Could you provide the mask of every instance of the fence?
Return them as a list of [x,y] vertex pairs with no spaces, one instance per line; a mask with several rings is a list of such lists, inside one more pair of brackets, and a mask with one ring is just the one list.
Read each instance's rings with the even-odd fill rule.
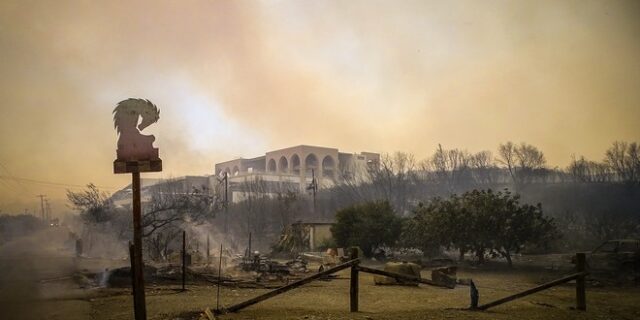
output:
[[[350,285],[350,312],[358,312],[359,308],[359,272],[381,275],[394,278],[398,280],[412,281],[428,285],[452,289],[453,285],[435,282],[431,280],[360,266],[360,262],[357,249],[352,248],[349,261],[318,273],[273,290],[248,300],[231,306],[227,308],[215,308],[216,314],[232,313],[276,296],[344,269],[351,268]],[[479,294],[472,280],[470,284],[471,295],[471,303],[470,310],[482,311],[529,295],[570,281],[576,279],[576,309],[581,310],[586,310],[585,276],[589,274],[585,271],[586,265],[584,252],[576,254],[577,268],[577,273],[572,274],[527,290],[484,304],[478,306]]]
[[475,310],[484,310],[521,298],[550,288],[576,279],[576,309],[586,311],[586,299],[585,278],[588,274],[586,271],[586,259],[584,253],[576,253],[576,261],[577,273],[572,274],[546,283],[541,285],[488,303],[478,306],[478,292],[474,285],[471,286],[471,304],[470,309]]

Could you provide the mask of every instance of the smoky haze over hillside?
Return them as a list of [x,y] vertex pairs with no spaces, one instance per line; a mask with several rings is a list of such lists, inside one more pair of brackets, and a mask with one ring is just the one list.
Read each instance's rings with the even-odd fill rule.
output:
[[212,163],[239,156],[247,156],[290,145],[305,144],[336,146],[343,150],[406,151],[424,159],[439,144],[476,151],[491,149],[503,141],[526,141],[543,149],[551,166],[566,166],[575,152],[600,161],[604,150],[614,140],[638,141],[640,137],[636,122],[640,117],[638,85],[640,46],[640,4],[636,1],[436,2],[414,1],[372,3],[368,1],[340,2],[200,2],[187,6],[170,2],[109,3],[4,1],[0,5],[1,91],[3,98],[0,121],[0,175],[64,184],[58,185],[3,180],[0,186],[0,208],[7,213],[39,210],[36,194],[48,194],[55,212],[65,211],[64,190],[91,182],[114,190],[128,183],[128,178],[111,174],[116,138],[110,115],[116,102],[129,97],[149,98],[161,108],[161,121],[148,130],[155,135],[166,168],[163,177],[212,173]]

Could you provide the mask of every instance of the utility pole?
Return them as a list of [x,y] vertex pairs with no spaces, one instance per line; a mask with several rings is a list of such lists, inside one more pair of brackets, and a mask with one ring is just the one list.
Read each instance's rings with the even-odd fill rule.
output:
[[228,172],[224,172],[224,177],[220,180],[219,178],[219,183],[223,184],[224,187],[223,204],[224,211],[223,216],[223,227],[225,235],[228,231]]
[[313,168],[312,170],[312,181],[307,188],[307,190],[311,190],[312,191],[313,201],[313,211],[315,214],[316,210],[316,194],[318,187],[317,182],[315,176],[315,172]]
[[224,199],[225,207],[225,215],[224,230],[226,234],[228,231],[228,209],[229,205],[228,194],[228,172],[225,172],[224,186],[225,190]]
[[45,216],[48,223],[52,222],[51,221],[51,208],[50,203],[48,199],[45,199]]
[[45,214],[44,203],[44,199],[46,196],[47,195],[40,194],[35,197],[39,197],[41,201],[41,217],[44,222],[45,219]]
[[249,232],[248,249],[247,248],[248,252],[248,258],[251,259],[252,255],[252,250],[251,252],[252,248],[251,249],[252,241],[252,234],[253,233]]

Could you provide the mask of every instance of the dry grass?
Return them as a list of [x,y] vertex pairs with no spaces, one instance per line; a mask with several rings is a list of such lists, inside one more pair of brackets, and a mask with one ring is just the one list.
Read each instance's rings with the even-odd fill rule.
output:
[[[222,319],[454,319],[640,319],[640,288],[588,288],[588,312],[582,312],[571,309],[575,302],[575,287],[570,284],[559,286],[501,306],[486,312],[476,312],[463,310],[469,303],[468,287],[462,286],[452,290],[430,287],[374,286],[372,275],[361,273],[360,302],[360,313],[349,313],[349,279],[339,279],[328,282],[315,282],[245,309],[237,313],[224,315]],[[177,292],[165,287],[151,287],[146,291],[149,319],[189,318],[190,311],[202,310],[207,307],[215,308],[215,287],[203,286],[190,286],[189,292]],[[555,276],[551,274],[513,271],[490,272],[486,271],[461,272],[460,277],[472,277],[479,287],[482,303],[528,288]],[[128,294],[95,298],[90,302],[92,319],[130,319],[132,314],[131,298]],[[267,291],[256,289],[239,289],[221,288],[221,303],[228,306]],[[345,278],[349,277],[348,270],[338,274]]]

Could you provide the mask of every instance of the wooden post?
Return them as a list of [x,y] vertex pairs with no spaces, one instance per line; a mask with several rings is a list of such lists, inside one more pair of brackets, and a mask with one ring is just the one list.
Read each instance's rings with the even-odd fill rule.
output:
[[222,255],[222,251],[223,247],[221,242],[220,246],[219,259],[218,279],[217,288],[216,306],[216,310],[220,310],[219,306],[220,288],[222,280],[221,279],[221,275]]
[[134,255],[133,268],[132,272],[134,287],[134,304],[135,320],[146,320],[146,309],[144,285],[143,270],[142,245],[141,209],[140,184],[140,172],[132,172],[133,220],[134,242],[133,247]]
[[209,235],[207,235],[206,255],[206,264],[209,265],[210,261],[210,242]]
[[[162,172],[162,161],[159,157],[157,148],[153,148],[154,135],[143,135],[139,132],[159,119],[159,109],[148,100],[131,98],[119,102],[113,112],[114,116],[114,124],[118,134],[117,148],[116,153],[117,157],[113,164],[113,172],[117,174],[132,173],[132,197],[133,237],[132,282],[134,286],[134,308],[135,320],[146,320],[146,310],[143,269],[144,271],[142,248],[143,229],[141,222],[141,191],[140,172]],[[141,126],[137,125],[142,117]]]
[[[131,269],[132,273],[135,268],[135,262],[134,264],[135,258],[135,252],[134,245],[129,240],[129,252]],[[135,298],[136,292],[136,282],[134,277],[132,275],[132,294]]]
[[350,282],[350,312],[358,312],[358,305],[359,283],[359,277],[358,266],[359,261],[358,259],[358,247],[352,247],[350,254],[350,260],[355,260],[356,262],[352,265],[351,269]]
[[576,278],[576,309],[579,310],[586,311],[586,299],[585,280],[585,276],[584,274],[586,270],[586,258],[585,253],[576,253],[576,262],[577,272],[583,274]]
[[478,308],[479,298],[479,293],[475,284],[473,281],[474,280],[470,280],[470,309],[472,309],[473,310]]
[[186,290],[185,286],[186,278],[186,231],[183,231],[182,242],[182,291]]

